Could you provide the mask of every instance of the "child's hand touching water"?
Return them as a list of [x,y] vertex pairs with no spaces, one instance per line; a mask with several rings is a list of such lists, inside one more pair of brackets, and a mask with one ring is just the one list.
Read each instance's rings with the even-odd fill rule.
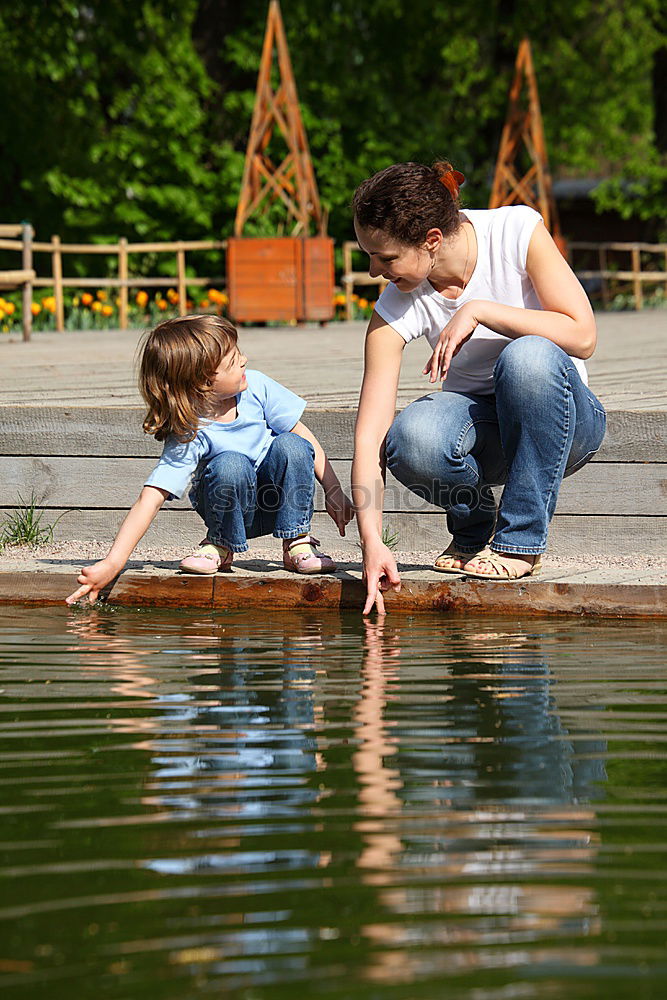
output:
[[94,603],[97,599],[101,590],[116,577],[123,567],[106,558],[92,565],[82,569],[77,581],[81,586],[65,600],[68,605],[73,604],[87,596],[90,603]]

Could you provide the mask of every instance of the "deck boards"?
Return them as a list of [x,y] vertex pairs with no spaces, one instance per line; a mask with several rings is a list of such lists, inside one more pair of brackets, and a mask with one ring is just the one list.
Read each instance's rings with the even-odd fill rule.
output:
[[[0,509],[10,510],[32,493],[48,511],[50,520],[65,512],[55,534],[59,540],[89,539],[110,540],[162,447],[141,431],[142,409],[132,368],[138,333],[36,334],[33,343],[0,341]],[[667,311],[599,315],[600,345],[589,366],[591,386],[608,408],[608,434],[597,457],[590,465],[564,482],[550,535],[549,550],[553,555],[578,555],[581,551],[616,554],[621,546],[667,556]],[[355,411],[361,374],[364,325],[356,324],[242,330],[242,343],[252,365],[283,382],[310,401],[305,420],[321,440],[344,482],[349,481]],[[385,520],[400,536],[400,548],[406,551],[439,550],[448,542],[443,513],[419,500],[389,477]],[[201,537],[201,521],[183,502],[162,511],[146,537],[149,544],[191,544]],[[419,373],[429,349],[423,340],[406,348],[398,400],[399,408],[430,388]],[[341,544],[329,519],[322,512],[322,496],[318,493],[314,529],[327,544]],[[356,553],[356,530],[351,527],[344,545]]]

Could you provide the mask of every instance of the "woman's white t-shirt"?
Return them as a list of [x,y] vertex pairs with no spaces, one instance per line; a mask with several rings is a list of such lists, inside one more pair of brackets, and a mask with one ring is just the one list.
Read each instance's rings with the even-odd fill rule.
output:
[[[476,299],[529,309],[540,309],[541,305],[526,270],[528,247],[535,228],[542,216],[528,206],[508,206],[491,210],[465,210],[461,212],[474,228],[478,247],[477,263],[468,283],[457,300],[444,297],[425,279],[414,291],[403,293],[393,284],[389,284],[381,294],[374,309],[406,342],[424,336],[434,348],[442,331],[458,309],[467,302]],[[494,393],[493,370],[498,357],[510,339],[479,325],[451,362],[443,387],[447,391],[487,394]],[[580,359],[572,358],[584,384],[588,382],[585,365]]]

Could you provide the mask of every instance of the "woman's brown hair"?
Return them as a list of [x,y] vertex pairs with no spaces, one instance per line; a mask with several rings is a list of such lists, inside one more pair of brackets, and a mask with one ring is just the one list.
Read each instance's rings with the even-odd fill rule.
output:
[[382,170],[363,182],[356,190],[353,201],[354,214],[359,226],[364,229],[381,231],[404,245],[419,246],[424,242],[429,229],[439,228],[446,239],[454,234],[460,226],[458,192],[465,178],[446,161],[438,161],[431,167],[413,162],[395,164]]
[[143,425],[143,430],[161,442],[171,435],[184,442],[192,440],[196,435],[200,418],[205,417],[209,408],[208,393],[221,359],[237,347],[237,332],[232,323],[223,318],[210,315],[192,315],[165,321],[147,334],[141,346],[139,387],[148,409]]

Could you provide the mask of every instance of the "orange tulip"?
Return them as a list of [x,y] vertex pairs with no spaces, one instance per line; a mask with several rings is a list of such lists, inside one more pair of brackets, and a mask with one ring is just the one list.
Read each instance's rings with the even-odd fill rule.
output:
[[94,311],[100,313],[103,307],[103,306],[101,302],[97,300],[93,302],[91,308]]
[[107,303],[102,306],[102,314],[107,317],[111,316],[113,313],[113,306]]
[[86,292],[81,295],[81,301],[84,306],[89,306],[93,302],[93,298],[92,294]]
[[6,314],[11,317],[15,311],[15,307],[14,303],[10,302],[5,302],[3,307]]
[[97,297],[99,301],[104,302],[106,301],[108,296],[107,295],[106,291],[102,290],[98,290],[97,293]]
[[208,298],[204,298],[200,300],[199,304],[200,308],[205,309],[209,307],[210,303],[210,302]]
[[33,316],[37,316],[41,311],[42,307],[38,303],[34,302],[32,302],[31,307],[31,311]]
[[135,301],[140,308],[144,308],[147,305],[149,296],[145,291],[141,290],[136,294]]

